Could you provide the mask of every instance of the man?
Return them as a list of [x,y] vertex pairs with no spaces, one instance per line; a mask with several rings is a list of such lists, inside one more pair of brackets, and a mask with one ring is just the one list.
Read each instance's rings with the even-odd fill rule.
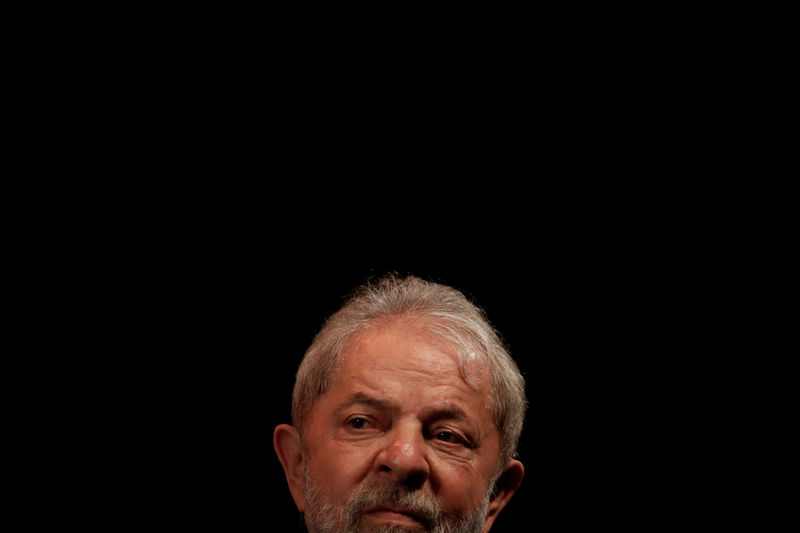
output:
[[487,532],[519,486],[525,470],[515,456],[526,407],[523,377],[482,312],[455,289],[413,277],[401,278],[391,276],[360,288],[324,325],[308,349],[298,371],[293,394],[292,425],[281,424],[274,431],[274,447],[285,472],[291,493],[311,533],[415,532]]

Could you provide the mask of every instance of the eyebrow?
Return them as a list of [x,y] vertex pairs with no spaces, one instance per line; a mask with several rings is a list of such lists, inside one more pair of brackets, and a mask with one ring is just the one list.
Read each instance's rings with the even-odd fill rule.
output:
[[376,398],[363,392],[358,392],[351,395],[346,402],[341,405],[338,410],[345,409],[353,405],[358,404],[365,405],[377,409],[398,411],[399,407],[389,400]]
[[[463,409],[457,406],[449,405],[450,406],[426,408],[422,412],[420,417],[424,420],[437,420],[448,419],[462,421],[468,424],[474,429],[476,439],[482,435],[478,422]],[[390,400],[377,398],[366,393],[362,392],[356,392],[350,396],[336,411],[340,411],[357,404],[368,406],[380,410],[399,412],[400,407]]]
[[468,421],[477,425],[473,418],[466,413],[463,409],[453,406],[446,406],[448,407],[436,408],[431,408],[423,410],[423,418],[440,419],[452,419]]
[[477,421],[469,415],[462,408],[455,406],[445,406],[447,407],[425,409],[422,414],[421,418],[428,420],[445,420],[447,419],[465,423],[472,427],[473,437],[476,441],[476,445],[481,439],[483,434]]

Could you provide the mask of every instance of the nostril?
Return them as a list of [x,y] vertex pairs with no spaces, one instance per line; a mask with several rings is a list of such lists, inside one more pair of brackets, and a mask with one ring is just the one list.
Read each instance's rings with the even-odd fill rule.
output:
[[391,470],[387,465],[383,465],[380,467],[380,471],[385,472],[391,472]]
[[424,483],[426,478],[425,474],[421,472],[417,472],[410,475],[404,480],[402,484],[411,490],[415,490],[421,488]]

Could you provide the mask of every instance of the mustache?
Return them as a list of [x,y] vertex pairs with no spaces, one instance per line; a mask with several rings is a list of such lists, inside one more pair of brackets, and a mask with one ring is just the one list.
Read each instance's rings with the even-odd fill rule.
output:
[[361,486],[354,490],[347,503],[345,514],[352,521],[357,521],[361,514],[373,507],[380,505],[388,505],[405,508],[429,530],[440,524],[443,520],[444,514],[437,500],[432,496],[419,491],[409,491],[402,486],[389,482],[385,483],[374,482]]

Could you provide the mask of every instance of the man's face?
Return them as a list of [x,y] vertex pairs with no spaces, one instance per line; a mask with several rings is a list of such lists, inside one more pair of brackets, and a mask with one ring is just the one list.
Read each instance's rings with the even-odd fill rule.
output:
[[486,520],[491,484],[498,472],[500,451],[500,435],[492,419],[490,405],[490,380],[484,363],[468,362],[468,370],[475,383],[469,384],[463,379],[454,347],[430,332],[420,322],[388,322],[363,332],[343,355],[341,366],[328,391],[315,402],[304,428],[304,510],[311,531],[448,531],[483,531],[494,519]]

